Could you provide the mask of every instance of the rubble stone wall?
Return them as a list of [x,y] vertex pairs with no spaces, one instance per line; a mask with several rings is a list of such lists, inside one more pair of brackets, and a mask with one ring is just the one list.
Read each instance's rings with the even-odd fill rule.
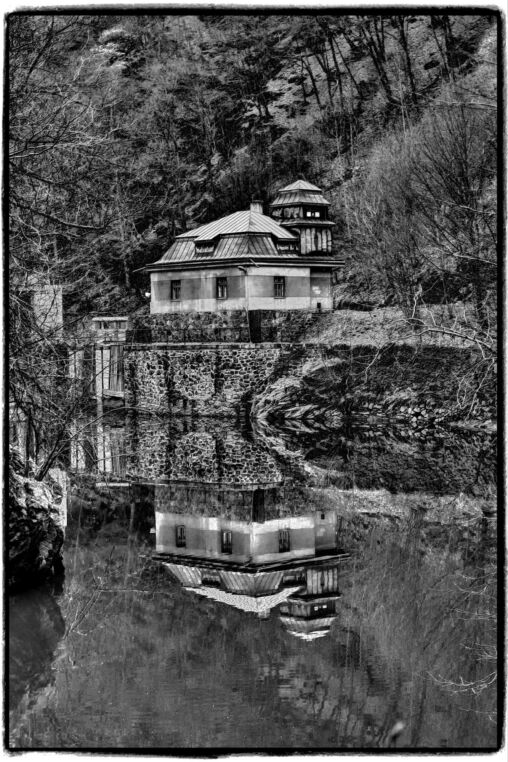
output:
[[256,393],[262,389],[292,355],[291,346],[280,344],[236,344],[137,344],[126,347],[124,359],[125,367],[125,401],[127,406],[162,413],[195,413],[201,415],[234,414]]
[[135,317],[132,322],[132,330],[127,332],[127,341],[185,343],[202,342],[225,343],[258,341],[263,342],[291,342],[299,340],[305,332],[316,324],[327,320],[328,313],[315,310],[256,310],[249,313],[245,310],[225,310],[217,312],[198,312],[145,315]]

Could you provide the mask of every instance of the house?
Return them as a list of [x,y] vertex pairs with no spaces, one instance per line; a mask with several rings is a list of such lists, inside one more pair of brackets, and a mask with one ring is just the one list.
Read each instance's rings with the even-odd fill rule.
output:
[[332,308],[332,272],[343,265],[343,260],[333,256],[331,231],[335,224],[328,219],[329,204],[318,187],[301,180],[280,190],[270,207],[270,216],[263,214],[262,202],[254,201],[248,210],[237,212],[179,235],[169,249],[160,260],[145,267],[151,278],[151,313],[210,312],[241,310],[328,310]]

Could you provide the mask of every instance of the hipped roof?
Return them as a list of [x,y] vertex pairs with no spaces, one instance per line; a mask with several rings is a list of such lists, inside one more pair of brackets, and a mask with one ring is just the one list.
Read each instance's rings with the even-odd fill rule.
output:
[[[267,216],[251,210],[237,212],[177,236],[173,244],[161,259],[149,266],[151,270],[161,263],[204,263],[204,261],[228,260],[242,258],[249,260],[260,258],[269,258],[298,259],[298,251],[279,251],[276,243],[298,243],[299,237]],[[209,242],[215,245],[213,253],[203,251],[199,244],[205,244]]]

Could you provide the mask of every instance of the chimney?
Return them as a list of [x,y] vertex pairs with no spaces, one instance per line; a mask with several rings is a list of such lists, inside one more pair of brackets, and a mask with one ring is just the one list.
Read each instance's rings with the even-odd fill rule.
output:
[[252,200],[250,204],[250,211],[252,212],[256,212],[262,214],[263,214],[263,202],[260,200]]

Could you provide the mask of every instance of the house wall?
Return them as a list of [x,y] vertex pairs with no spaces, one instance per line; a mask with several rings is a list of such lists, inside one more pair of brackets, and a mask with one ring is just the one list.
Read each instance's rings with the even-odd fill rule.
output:
[[[230,520],[218,517],[194,516],[156,512],[156,552],[203,558],[219,558],[225,561],[263,563],[315,556],[315,516],[299,517],[291,517],[271,520],[262,524],[251,522]],[[279,549],[279,529],[290,529],[290,551],[281,553]],[[221,549],[221,532],[228,529],[232,534],[232,553],[223,553]],[[180,549],[176,545],[176,526],[185,526],[186,547]]]
[[324,274],[320,271],[311,271],[310,276],[311,308],[317,308],[319,303],[321,309],[326,310],[331,308],[332,304],[332,298],[331,279],[328,274]]
[[[236,310],[292,310],[309,309],[313,306],[314,294],[312,287],[314,278],[309,267],[281,266],[274,267],[262,266],[251,266],[244,271],[236,267],[226,267],[200,271],[186,270],[167,272],[156,272],[151,274],[151,314],[206,312],[212,313]],[[322,288],[321,300],[323,309],[332,309],[331,280],[331,272],[320,275],[320,282],[328,281],[328,289]],[[216,281],[218,277],[228,277],[228,299],[216,299]],[[274,296],[274,276],[285,277],[286,295],[282,298]],[[177,302],[170,299],[172,280],[179,280],[181,284],[181,298]]]

